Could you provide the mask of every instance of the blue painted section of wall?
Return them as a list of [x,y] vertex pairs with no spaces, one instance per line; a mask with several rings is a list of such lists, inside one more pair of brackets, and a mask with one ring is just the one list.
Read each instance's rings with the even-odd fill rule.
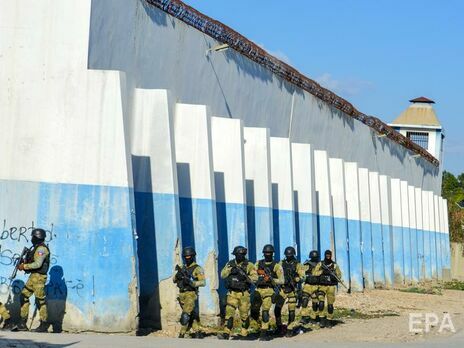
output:
[[386,285],[385,276],[385,270],[384,257],[382,235],[382,225],[377,223],[371,223],[372,241],[373,256],[374,282],[375,285]]
[[254,262],[255,261],[262,258],[262,249],[264,245],[273,243],[272,230],[272,209],[265,207],[256,207],[248,205],[247,208],[247,219],[248,239],[249,259]]
[[432,265],[431,250],[431,246],[430,242],[431,240],[430,231],[426,230],[423,230],[424,240],[424,256],[425,272],[425,276],[427,280],[433,279],[432,278]]
[[[195,247],[197,254],[197,262],[204,267],[207,263],[208,256],[212,253],[217,254],[218,249],[217,244],[217,236],[215,216],[216,212],[216,204],[214,200],[208,199],[198,199],[179,197],[180,207],[180,215],[181,225],[182,243],[183,247],[191,245]],[[200,289],[200,300],[209,311],[215,311],[214,297],[211,296],[212,291],[210,279],[206,279],[206,286]]]
[[451,268],[451,263],[450,246],[449,235],[450,234],[446,233],[444,235],[444,239],[445,247],[444,245],[445,253],[445,267],[449,269]]
[[347,225],[349,240],[349,250],[350,258],[349,256],[350,279],[350,286],[353,291],[363,291],[363,274],[361,248],[361,230],[360,221],[352,220],[347,220]]
[[313,240],[314,242],[314,236],[316,232],[313,228],[316,217],[314,214],[297,212],[295,219],[296,224],[295,225],[297,232],[296,234],[299,236],[298,245],[298,250],[301,261],[305,261],[308,258],[310,251],[314,249]]
[[342,273],[342,277],[345,284],[349,284],[350,275],[349,260],[348,245],[348,241],[347,220],[342,218],[334,218],[333,221],[334,230],[335,250],[335,255],[336,261],[340,268]]
[[332,242],[333,238],[332,233],[332,217],[326,216],[317,215],[317,236],[318,248],[320,252],[322,259],[325,250],[332,250]]
[[363,275],[366,287],[370,288],[374,286],[373,269],[372,242],[371,222],[361,221],[361,233],[362,249],[363,271]]
[[436,232],[436,239],[437,259],[437,277],[441,280],[443,275],[442,272],[443,263],[442,258],[442,240],[441,242],[442,237],[442,233],[440,232]]
[[432,278],[438,278],[437,269],[437,262],[436,243],[436,233],[433,231],[429,231],[430,241],[430,245],[431,253],[430,251],[431,259],[431,266]]
[[411,251],[411,232],[409,228],[404,227],[402,228],[403,236],[403,255],[404,255],[403,264],[404,270],[403,268],[404,280],[407,284],[411,282],[411,270],[412,266]]
[[289,246],[295,246],[296,237],[295,235],[294,212],[292,211],[276,209],[273,209],[273,234],[275,253],[275,258],[278,260],[282,259],[285,248]]
[[403,240],[403,228],[396,226],[392,226],[392,237],[393,259],[394,280],[394,284],[403,284],[404,280],[404,260],[403,247],[404,249]]
[[417,248],[418,268],[418,272],[419,280],[424,280],[426,276],[426,267],[425,263],[424,246],[424,231],[420,229],[416,229],[417,235]]
[[394,281],[394,267],[393,269],[394,263],[393,253],[392,234],[392,226],[388,225],[382,225],[382,230],[383,252],[384,256],[385,274],[385,281],[387,286],[392,286]]
[[159,325],[161,318],[161,308],[158,284],[162,281],[170,278],[174,269],[174,265],[175,259],[174,255],[177,242],[180,236],[179,223],[177,214],[179,201],[177,195],[171,194],[164,194],[145,192],[134,192],[135,201],[136,223],[138,236],[137,244],[139,271],[140,295],[140,325],[149,327]]
[[419,279],[419,265],[418,248],[417,229],[410,228],[411,244],[411,260],[412,264],[411,269],[411,277],[413,282],[417,282]]
[[[0,274],[4,277],[11,273],[11,261],[7,262],[9,252],[18,253],[22,247],[30,245],[30,229],[39,226],[48,230],[47,240],[52,254],[50,276],[47,291],[50,299],[57,299],[82,311],[82,318],[76,318],[72,321],[78,329],[100,329],[127,330],[129,325],[134,325],[134,313],[130,314],[130,309],[137,304],[131,302],[129,292],[131,282],[135,286],[134,262],[136,258],[130,210],[130,192],[128,188],[107,186],[9,181],[0,181],[0,215],[4,221],[2,237],[2,262],[0,266]],[[111,281],[108,281],[108,270],[118,270],[111,273]],[[18,280],[26,280],[21,271]]]

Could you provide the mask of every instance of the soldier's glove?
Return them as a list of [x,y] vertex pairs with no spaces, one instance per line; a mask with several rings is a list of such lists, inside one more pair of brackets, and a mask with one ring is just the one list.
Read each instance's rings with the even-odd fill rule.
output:
[[18,270],[23,271],[25,270],[24,265],[24,263],[22,263],[18,265]]

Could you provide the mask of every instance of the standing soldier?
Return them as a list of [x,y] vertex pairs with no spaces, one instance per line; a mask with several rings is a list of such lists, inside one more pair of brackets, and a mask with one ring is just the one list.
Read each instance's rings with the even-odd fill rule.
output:
[[[325,308],[324,312],[320,315],[321,319],[320,323],[320,327],[331,327],[333,318],[335,297],[336,287],[338,284],[338,279],[341,279],[341,273],[340,269],[336,263],[332,259],[332,253],[330,250],[326,250],[324,256],[324,260],[319,263],[316,268],[316,272],[320,273],[320,285],[321,290],[325,293],[327,306]],[[324,302],[319,303],[319,310],[322,306],[324,308]]]
[[284,278],[282,266],[273,259],[274,249],[272,245],[268,244],[264,246],[263,251],[264,258],[256,263],[258,278],[256,285],[256,289],[253,298],[251,309],[251,316],[255,321],[259,320],[259,313],[261,308],[261,327],[260,340],[266,341],[270,339],[268,333],[270,316],[269,312],[274,301],[278,289],[276,288],[284,283]]
[[297,302],[297,295],[298,285],[304,274],[303,266],[296,258],[296,250],[290,246],[284,250],[285,259],[280,262],[282,268],[284,273],[284,283],[280,288],[279,294],[277,297],[274,311],[275,315],[278,334],[283,335],[284,333],[281,316],[282,308],[287,301],[288,305],[288,315],[287,336],[292,336],[295,325],[295,314]]
[[246,259],[247,249],[242,246],[236,246],[232,253],[235,257],[235,260],[229,261],[225,266],[221,272],[221,278],[226,280],[226,287],[228,290],[226,304],[226,313],[225,317],[226,323],[223,333],[219,335],[219,339],[228,339],[233,327],[235,312],[238,308],[242,325],[240,337],[244,338],[248,336],[248,330],[250,322],[249,314],[250,306],[250,291],[251,285],[259,279],[254,265]]
[[[319,288],[319,279],[320,271],[316,270],[320,260],[318,250],[312,250],[309,254],[309,259],[304,264],[305,278],[302,294],[301,324],[317,323],[316,322],[319,310],[319,303],[322,303],[322,308],[320,308],[321,313],[323,310],[323,306],[325,293],[321,292]],[[309,302],[311,301],[312,305],[313,306],[309,307]]]
[[29,278],[22,291],[20,296],[21,312],[20,310],[21,320],[15,329],[19,331],[27,331],[27,320],[29,312],[30,298],[34,294],[39,309],[40,321],[40,326],[33,331],[38,332],[47,332],[49,325],[47,322],[47,309],[45,299],[45,285],[50,263],[50,251],[48,247],[45,243],[46,231],[40,228],[32,229],[31,240],[33,245],[26,257],[26,262],[19,265],[18,270],[24,271],[28,274],[30,274]]
[[13,327],[13,325],[11,321],[11,317],[10,313],[3,303],[0,302],[0,317],[4,322],[2,329],[3,330],[11,330]]
[[174,283],[176,283],[179,289],[179,293],[178,300],[182,309],[182,313],[180,319],[181,329],[179,334],[179,338],[184,338],[186,333],[191,329],[194,333],[196,338],[203,338],[203,334],[201,331],[198,309],[196,311],[198,295],[198,288],[206,285],[205,275],[203,269],[195,261],[196,252],[193,247],[188,246],[183,249],[182,254],[184,260],[184,264],[181,268],[178,264],[176,267],[177,272],[174,277]]

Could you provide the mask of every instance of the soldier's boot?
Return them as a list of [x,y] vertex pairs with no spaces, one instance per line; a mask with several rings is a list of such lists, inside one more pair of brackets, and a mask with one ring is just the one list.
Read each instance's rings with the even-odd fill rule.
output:
[[33,332],[41,333],[45,333],[49,331],[48,330],[50,326],[50,324],[44,321],[41,321],[39,326],[35,329],[34,328]]
[[218,339],[224,340],[228,340],[230,337],[229,333],[221,332],[223,333],[219,333],[218,335]]
[[261,330],[259,338],[259,341],[269,341],[270,339],[270,337],[267,331],[268,330]]
[[319,324],[320,328],[324,328],[328,326],[328,325],[326,317],[322,317],[320,318],[320,322]]
[[310,323],[311,323],[311,318],[308,316],[303,316],[302,318],[301,316],[300,322],[301,324],[306,325]]
[[297,332],[297,330],[295,328],[295,312],[294,310],[290,310],[288,316],[288,322],[286,335],[287,337],[291,337],[295,335]]
[[196,333],[195,331],[194,338],[199,339],[203,339],[205,336],[205,334],[201,331],[197,331]]
[[4,324],[2,328],[3,331],[7,331],[8,329],[8,331],[12,330],[15,325],[14,324],[11,319],[11,318],[4,320]]
[[181,332],[180,332],[178,336],[178,338],[185,338],[185,333]]
[[282,323],[281,317],[279,316],[280,317],[276,317],[276,328],[274,331],[274,335],[279,336],[281,337],[285,335],[285,331],[286,331],[284,326]]
[[13,331],[28,331],[27,324],[27,319],[21,319],[20,322],[11,329]]

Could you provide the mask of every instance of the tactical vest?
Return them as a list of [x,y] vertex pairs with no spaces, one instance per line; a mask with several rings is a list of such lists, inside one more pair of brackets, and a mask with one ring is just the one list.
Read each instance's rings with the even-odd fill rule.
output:
[[48,253],[42,264],[41,268],[31,270],[27,270],[26,273],[30,273],[32,274],[36,273],[44,275],[46,275],[48,272],[50,264],[50,250],[46,244],[45,243],[41,243],[34,246],[30,249],[29,250],[26,256],[26,263],[30,263],[34,262],[34,256],[36,252],[39,247],[43,247],[47,249]]
[[[336,278],[326,269],[322,267],[322,273],[320,277],[321,283],[323,285],[333,286],[338,284],[338,282]],[[335,263],[334,261],[329,265],[324,265],[327,267],[335,274]],[[325,261],[321,261],[322,263]]]
[[[263,270],[266,268],[270,270],[271,277],[274,279],[277,279],[278,277],[277,273],[274,270],[277,263],[274,259],[269,265],[266,265],[266,261],[263,259],[258,262],[258,272],[259,270]],[[259,285],[256,287],[261,288],[266,288],[273,287],[273,286],[271,282],[267,282],[266,284]]]
[[[186,270],[189,277],[189,280],[193,279],[195,281],[199,280],[193,276],[193,273],[199,265],[197,264],[193,264],[195,265],[188,266],[188,267],[184,265],[182,268],[184,272],[184,270]],[[184,282],[180,282],[178,283],[177,283],[180,292],[197,291],[197,288],[196,288],[189,284],[187,284]]]
[[248,261],[244,261],[239,265],[237,265],[234,259],[227,264],[232,267],[237,267],[243,270],[245,275],[237,273],[232,271],[226,279],[225,285],[228,290],[237,291],[247,291],[250,289],[250,285],[247,280],[245,276],[247,273]]
[[312,274],[317,264],[310,261],[306,261],[305,264],[306,266],[307,264],[308,268],[305,272],[306,276],[305,283],[311,285],[319,285],[319,280],[320,282],[319,276],[316,276]]
[[296,285],[295,278],[298,277],[297,270],[297,265],[298,261],[296,260],[292,260],[289,262],[285,260],[283,261],[282,262],[282,266],[284,273],[285,278],[285,282],[282,288],[285,293],[288,293],[296,290]]

